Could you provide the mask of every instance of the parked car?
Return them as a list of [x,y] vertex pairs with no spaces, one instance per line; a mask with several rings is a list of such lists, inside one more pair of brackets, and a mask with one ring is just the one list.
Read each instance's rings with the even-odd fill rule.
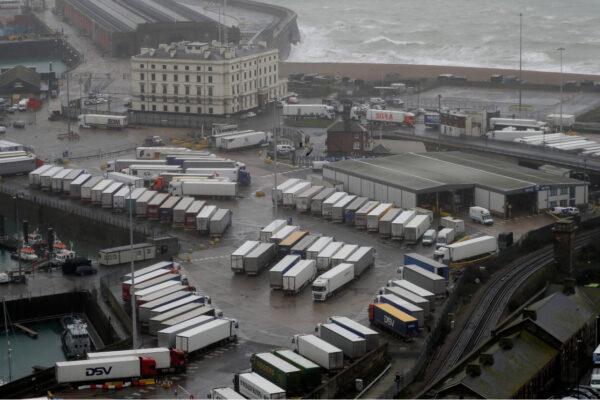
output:
[[554,207],[551,211],[552,214],[560,216],[572,216],[579,215],[579,209],[575,207]]
[[6,111],[11,114],[17,112],[18,110],[18,106],[16,105],[12,105],[14,106],[9,107]]
[[2,125],[0,125],[0,134],[5,134],[6,132],[6,126]]
[[13,127],[16,128],[23,129],[27,126],[26,125],[25,121],[21,120],[16,120],[18,121],[13,122]]
[[80,276],[93,275],[97,273],[97,269],[89,265],[83,265],[76,268],[75,274]]

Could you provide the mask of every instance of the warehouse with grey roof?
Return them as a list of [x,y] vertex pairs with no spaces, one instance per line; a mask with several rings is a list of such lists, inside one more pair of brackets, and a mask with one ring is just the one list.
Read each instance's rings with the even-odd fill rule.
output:
[[509,218],[524,213],[531,213],[558,206],[581,206],[586,204],[588,199],[588,188],[586,182],[525,167],[503,161],[460,152],[440,152],[436,153],[409,153],[382,158],[345,160],[325,165],[323,171],[324,178],[329,181],[342,184],[345,191],[384,202],[392,202],[403,208],[413,208],[419,206],[434,206],[438,201],[441,208],[453,212],[475,205],[487,208],[492,212]]

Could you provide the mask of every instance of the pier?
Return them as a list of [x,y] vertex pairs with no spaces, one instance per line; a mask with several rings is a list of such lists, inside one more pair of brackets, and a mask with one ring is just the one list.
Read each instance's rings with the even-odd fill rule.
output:
[[39,334],[35,331],[19,323],[14,323],[13,326],[21,331],[31,338],[33,339],[37,339],[38,335]]

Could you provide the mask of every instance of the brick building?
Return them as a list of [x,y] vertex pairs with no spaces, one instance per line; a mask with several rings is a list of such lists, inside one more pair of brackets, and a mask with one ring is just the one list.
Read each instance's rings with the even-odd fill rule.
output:
[[349,119],[345,119],[334,123],[327,129],[326,147],[327,147],[327,155],[361,156],[371,152],[373,145],[370,133],[358,122]]

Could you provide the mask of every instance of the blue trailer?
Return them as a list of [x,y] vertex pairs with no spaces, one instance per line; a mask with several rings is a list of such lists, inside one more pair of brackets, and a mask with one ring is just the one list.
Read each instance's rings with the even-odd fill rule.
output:
[[446,265],[429,258],[416,253],[408,253],[404,255],[404,265],[415,265],[445,278],[447,282],[449,278],[449,267]]
[[396,335],[407,338],[417,336],[418,334],[418,320],[393,306],[389,304],[381,303],[369,304],[369,319],[371,323],[387,330]]

